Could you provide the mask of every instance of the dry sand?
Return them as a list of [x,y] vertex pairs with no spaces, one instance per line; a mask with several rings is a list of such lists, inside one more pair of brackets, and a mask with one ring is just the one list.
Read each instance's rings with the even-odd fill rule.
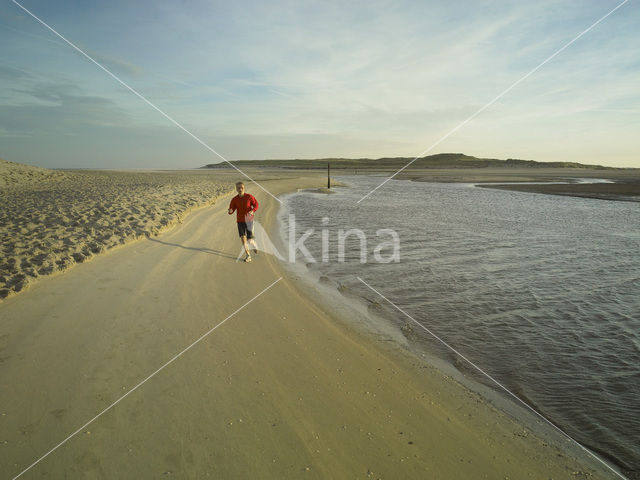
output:
[[23,289],[39,277],[66,270],[77,263],[81,263],[104,251],[143,237],[154,236],[178,223],[192,209],[211,204],[221,195],[233,190],[233,185],[212,176],[186,172],[127,172],[105,171],[63,172],[27,166],[0,160],[0,239],[2,258],[0,262],[0,300]]
[[25,165],[0,159],[0,190],[11,188],[13,187],[22,188],[26,186],[45,185],[52,182],[61,181],[70,178],[70,175],[64,172],[51,170],[43,168]]
[[[0,303],[0,471],[11,479],[80,427],[79,432],[20,478],[270,478],[589,479],[608,477],[584,459],[579,460],[532,433],[447,376],[394,345],[362,331],[327,311],[321,300],[302,295],[295,282],[274,258],[262,253],[249,264],[235,262],[240,249],[233,218],[226,214],[226,200],[190,213],[179,228],[104,253],[62,275],[43,278],[27,290]],[[229,320],[91,424],[84,424],[225,318]],[[274,194],[323,184],[323,177],[263,181]],[[247,190],[259,197],[261,205],[257,220],[271,229],[278,204],[252,185]],[[245,303],[281,276],[282,280],[239,311]]]

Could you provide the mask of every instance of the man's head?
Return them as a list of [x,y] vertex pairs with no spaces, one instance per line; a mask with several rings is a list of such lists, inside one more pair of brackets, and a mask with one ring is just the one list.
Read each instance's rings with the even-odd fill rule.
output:
[[236,185],[236,190],[240,196],[242,196],[244,195],[245,187],[243,182],[237,182]]

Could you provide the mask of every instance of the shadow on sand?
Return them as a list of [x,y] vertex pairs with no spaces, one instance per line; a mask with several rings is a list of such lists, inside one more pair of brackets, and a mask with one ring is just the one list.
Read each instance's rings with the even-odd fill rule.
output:
[[190,247],[174,243],[165,242],[154,238],[148,238],[148,240],[165,245],[177,247],[189,250],[198,251],[210,254],[212,254],[232,259],[235,261],[237,259],[237,255],[233,255],[227,252],[222,251],[214,249],[202,247],[201,248],[197,247]]

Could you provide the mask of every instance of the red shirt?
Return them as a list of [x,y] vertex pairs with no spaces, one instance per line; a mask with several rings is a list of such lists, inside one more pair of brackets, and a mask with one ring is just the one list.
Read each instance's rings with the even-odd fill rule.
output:
[[238,195],[232,198],[229,206],[229,210],[236,211],[237,217],[237,221],[238,223],[250,221],[253,221],[253,215],[247,215],[247,211],[253,210],[254,212],[258,210],[258,203],[255,197],[250,194],[246,193],[241,197]]

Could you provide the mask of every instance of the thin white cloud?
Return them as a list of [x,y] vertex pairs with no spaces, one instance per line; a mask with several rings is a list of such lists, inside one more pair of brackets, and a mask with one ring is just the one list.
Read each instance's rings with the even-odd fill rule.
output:
[[142,76],[144,72],[144,68],[117,57],[89,49],[83,49],[86,53],[108,69],[117,75],[125,75],[129,77],[138,78]]

